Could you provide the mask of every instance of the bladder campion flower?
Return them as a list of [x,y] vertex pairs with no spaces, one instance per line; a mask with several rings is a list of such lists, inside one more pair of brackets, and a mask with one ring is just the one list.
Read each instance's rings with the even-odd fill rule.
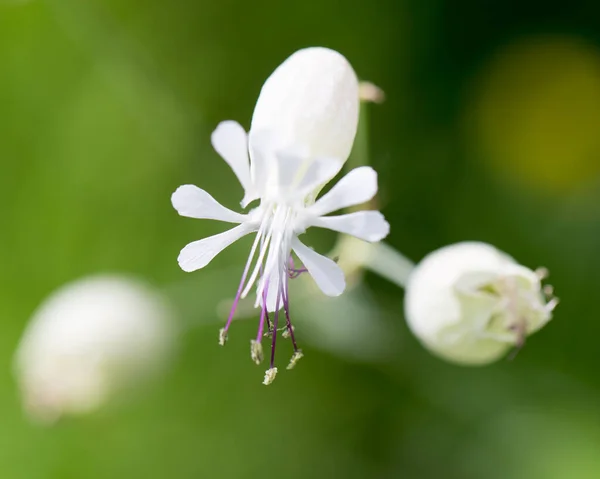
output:
[[[180,186],[171,197],[173,205],[180,215],[200,219],[213,219],[239,225],[227,231],[189,244],[180,253],[178,261],[183,270],[189,272],[203,268],[222,250],[244,236],[252,233],[256,234],[227,323],[220,333],[220,344],[224,345],[238,302],[256,286],[255,307],[261,308],[257,337],[251,343],[251,357],[258,365],[263,359],[262,339],[264,335],[272,336],[270,366],[265,375],[264,384],[270,384],[276,376],[275,348],[281,308],[285,315],[284,335],[291,337],[294,353],[288,368],[292,368],[303,355],[296,343],[290,317],[289,279],[305,272],[309,273],[324,294],[338,297],[345,289],[345,276],[335,261],[319,254],[300,241],[299,236],[312,226],[349,234],[366,241],[377,242],[389,233],[389,225],[378,211],[363,211],[336,216],[325,216],[335,211],[369,201],[377,193],[377,175],[371,167],[360,167],[349,172],[326,194],[318,198],[321,188],[337,175],[349,155],[357,128],[359,101],[358,81],[352,68],[341,54],[325,48],[308,48],[296,52],[274,71],[264,84],[256,105],[249,134],[237,123],[228,120],[218,125],[212,135],[212,145],[234,171],[245,192],[241,205],[245,208],[254,200],[259,200],[259,205],[244,215],[224,207],[205,191],[193,185]],[[302,264],[295,267],[292,251]]]
[[21,391],[26,412],[34,419],[50,423],[65,415],[81,415],[98,409],[119,392],[130,387],[132,383],[151,376],[166,365],[174,348],[177,334],[170,305],[160,292],[141,281],[129,277],[100,275],[84,278],[67,284],[51,294],[34,313],[24,333],[15,356],[15,371]]
[[407,322],[412,331],[429,350],[447,360],[462,364],[486,364],[497,360],[511,348],[522,346],[526,337],[542,328],[550,319],[558,300],[552,296],[552,287],[540,285],[548,272],[543,269],[533,271],[519,264],[512,258],[488,244],[476,242],[464,242],[441,248],[426,256],[410,274],[406,288],[405,311]]

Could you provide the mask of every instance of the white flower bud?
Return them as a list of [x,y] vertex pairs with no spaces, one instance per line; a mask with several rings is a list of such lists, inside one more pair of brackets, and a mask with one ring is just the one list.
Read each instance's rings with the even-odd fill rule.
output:
[[366,81],[362,81],[359,85],[359,94],[360,100],[364,102],[377,103],[383,103],[385,100],[385,92],[381,88],[374,84]]
[[36,420],[51,422],[62,416],[88,413],[103,405],[114,393],[137,380],[146,378],[164,365],[174,344],[175,330],[169,309],[161,296],[148,286],[135,280],[116,276],[99,276],[86,278],[66,285],[50,295],[34,314],[24,333],[15,356],[15,371],[23,397],[24,409]]
[[410,275],[406,290],[405,313],[408,324],[412,331],[430,351],[447,360],[462,364],[485,364],[497,360],[513,347],[522,345],[526,336],[540,329],[551,319],[552,311],[557,303],[556,299],[546,300],[541,285],[542,275],[518,264],[510,257],[488,244],[473,242],[464,242],[442,248],[430,254],[421,261]]
[[250,141],[252,146],[254,133],[267,130],[278,144],[287,147],[307,148],[307,155],[312,156],[331,157],[344,162],[349,156],[357,129],[359,108],[359,84],[355,73],[346,58],[336,51],[321,47],[313,47],[297,51],[281,64],[264,83],[254,111],[251,127]]

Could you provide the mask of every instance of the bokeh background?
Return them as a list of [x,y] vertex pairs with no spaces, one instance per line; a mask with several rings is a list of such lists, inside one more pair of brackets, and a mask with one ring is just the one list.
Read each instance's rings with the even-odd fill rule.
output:
[[[583,0],[564,2],[463,0],[279,1],[5,0],[0,1],[0,319],[0,477],[10,479],[341,477],[345,478],[584,479],[600,477],[599,297],[600,285],[600,3]],[[188,276],[176,266],[177,251],[188,242],[223,229],[216,224],[179,218],[170,205],[170,194],[179,184],[194,183],[211,190],[224,203],[234,207],[242,193],[232,174],[210,147],[209,134],[219,121],[233,118],[248,127],[257,93],[268,74],[295,49],[318,44],[342,51],[361,77],[382,86],[388,98],[383,105],[370,105],[370,161],[380,173],[380,204],[393,229],[388,242],[416,262],[433,249],[462,240],[489,241],[530,267],[547,266],[561,303],[552,322],[532,338],[515,359],[483,368],[459,368],[434,358],[416,342],[403,322],[403,290],[371,274],[365,278],[379,327],[387,328],[394,342],[383,355],[360,355],[361,333],[370,338],[369,328],[353,328],[357,355],[312,344],[298,331],[306,356],[294,371],[282,373],[268,389],[261,384],[263,370],[249,361],[247,341],[256,329],[253,321],[235,323],[227,348],[218,348],[216,300],[233,294],[248,244],[235,244],[203,271]],[[48,429],[33,423],[23,414],[12,370],[12,356],[30,315],[47,294],[67,281],[98,271],[131,272],[167,289],[182,282],[175,295],[188,326],[172,368],[139,394],[81,418],[65,420]],[[334,237],[316,234],[312,243],[324,249],[333,244]],[[318,319],[327,323],[337,314],[333,311]]]

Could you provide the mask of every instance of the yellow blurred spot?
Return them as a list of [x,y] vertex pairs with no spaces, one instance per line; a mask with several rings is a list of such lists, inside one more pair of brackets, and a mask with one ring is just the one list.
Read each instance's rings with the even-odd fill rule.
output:
[[479,155],[505,176],[530,186],[561,193],[575,189],[600,174],[600,53],[579,39],[564,37],[537,37],[511,44],[495,55],[476,83],[468,116],[467,136]]

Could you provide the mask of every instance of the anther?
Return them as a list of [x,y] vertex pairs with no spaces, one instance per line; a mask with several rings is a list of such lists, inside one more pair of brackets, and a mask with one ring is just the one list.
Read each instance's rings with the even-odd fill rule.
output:
[[[287,326],[281,329],[283,330],[282,334],[282,337],[286,339],[290,338],[291,336],[290,330]],[[290,327],[293,333],[294,330],[295,332],[295,328],[292,324]]]
[[264,357],[262,345],[261,343],[255,340],[251,340],[251,357],[254,362],[258,365],[263,361]]
[[294,368],[299,360],[303,357],[303,354],[301,350],[297,350],[293,354],[289,364],[288,363],[287,369],[289,370]]
[[263,383],[265,385],[270,385],[274,380],[276,376],[278,371],[276,367],[272,367],[266,371]]
[[540,267],[535,270],[536,277],[537,276],[540,281],[546,279],[549,275],[549,271],[547,268],[543,267]]
[[221,328],[219,332],[219,345],[224,346],[227,340],[227,331],[225,328]]

